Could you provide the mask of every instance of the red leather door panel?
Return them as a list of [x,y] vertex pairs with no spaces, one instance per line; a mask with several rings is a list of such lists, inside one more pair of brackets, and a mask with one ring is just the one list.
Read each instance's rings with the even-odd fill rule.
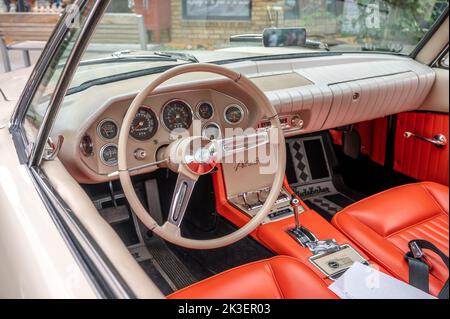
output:
[[418,112],[408,112],[397,115],[397,121],[395,137],[394,166],[395,170],[406,175],[422,181],[432,181],[446,185],[449,185],[449,147],[438,148],[429,143],[413,137],[406,139],[403,132],[408,131],[418,135],[430,138],[440,133],[445,135],[448,139],[449,135],[449,114]]

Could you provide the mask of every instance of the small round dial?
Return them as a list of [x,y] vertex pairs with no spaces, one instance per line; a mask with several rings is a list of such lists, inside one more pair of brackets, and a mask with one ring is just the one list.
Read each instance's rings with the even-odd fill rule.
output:
[[207,102],[201,102],[197,107],[197,114],[201,119],[208,120],[212,118],[214,114],[214,110],[211,104]]
[[154,136],[158,128],[158,121],[156,116],[153,111],[146,107],[141,107],[136,114],[131,124],[129,135],[137,140],[142,141],[148,140]]
[[117,165],[118,159],[118,150],[117,145],[113,144],[107,144],[102,147],[102,148],[100,152],[100,158],[102,162],[106,165],[111,166]]
[[103,139],[107,140],[111,140],[117,137],[118,133],[118,127],[116,123],[112,120],[110,119],[103,119],[99,124],[97,128],[98,133]]
[[163,123],[166,128],[171,131],[177,129],[186,129],[190,128],[193,119],[192,116],[192,110],[188,104],[182,101],[178,100],[174,100],[169,102],[163,107],[162,114]]
[[236,124],[240,123],[243,119],[244,115],[243,109],[240,106],[236,105],[231,105],[225,108],[224,114],[225,120],[230,124]]
[[216,140],[220,138],[221,136],[221,131],[219,126],[215,123],[208,123],[208,124],[204,126],[202,133],[205,138],[207,138],[211,140]]

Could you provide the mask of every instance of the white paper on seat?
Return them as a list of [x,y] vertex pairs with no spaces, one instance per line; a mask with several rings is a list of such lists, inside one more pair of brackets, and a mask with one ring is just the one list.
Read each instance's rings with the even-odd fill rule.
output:
[[364,265],[359,262],[355,262],[345,273],[332,284],[328,288],[342,299],[436,299],[435,297],[390,276],[383,273],[369,266]]

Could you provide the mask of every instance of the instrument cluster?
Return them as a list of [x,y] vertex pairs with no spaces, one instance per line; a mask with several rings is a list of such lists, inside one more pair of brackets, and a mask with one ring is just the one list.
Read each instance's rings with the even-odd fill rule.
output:
[[[226,126],[234,126],[240,124],[244,119],[248,112],[246,107],[233,103],[227,105],[219,109],[214,106],[211,102],[204,100],[199,100],[193,109],[188,102],[181,99],[173,99],[165,102],[159,111],[152,106],[148,105],[142,105],[136,113],[128,132],[131,139],[138,143],[153,140],[154,144],[160,135],[159,130],[162,129],[166,131],[168,136],[173,131],[190,129],[195,119],[200,120],[202,124],[202,136],[212,140],[222,138],[222,129]],[[111,117],[106,116],[96,124],[95,131],[98,137],[94,143],[93,138],[86,133],[80,142],[81,153],[86,157],[90,157],[94,155],[95,145],[99,144],[98,158],[102,164],[109,167],[116,166],[118,162],[118,150],[117,143],[121,127],[119,123]]]

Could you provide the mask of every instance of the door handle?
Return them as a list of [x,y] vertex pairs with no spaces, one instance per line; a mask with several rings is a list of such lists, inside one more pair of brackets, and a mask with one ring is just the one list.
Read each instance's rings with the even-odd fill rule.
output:
[[414,133],[407,131],[404,132],[404,137],[407,138],[415,137],[416,138],[430,143],[439,148],[441,148],[447,145],[448,143],[447,138],[442,134],[438,134],[436,135],[432,138],[428,138],[414,134]]

